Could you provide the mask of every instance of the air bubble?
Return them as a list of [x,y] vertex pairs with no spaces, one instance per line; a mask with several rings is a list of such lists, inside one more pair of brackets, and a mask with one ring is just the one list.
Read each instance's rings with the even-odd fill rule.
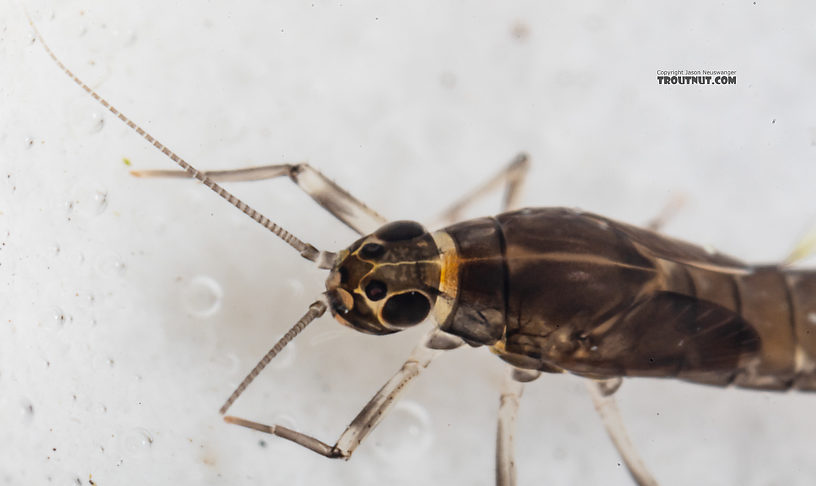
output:
[[222,354],[212,359],[213,362],[219,371],[223,372],[227,376],[233,375],[235,373],[239,370],[240,361],[236,355],[232,353],[225,353],[227,354]]
[[101,355],[95,355],[92,360],[93,365],[94,369],[98,370],[105,369],[112,369],[115,365],[115,360],[109,356]]
[[454,89],[458,82],[457,76],[453,73],[449,71],[445,71],[439,74],[439,82],[441,86],[447,89]]
[[78,306],[78,307],[86,310],[93,306],[97,301],[96,295],[87,290],[75,291],[73,295]]
[[812,325],[816,325],[816,312],[809,312],[807,315],[807,319],[810,324]]
[[301,280],[292,278],[287,280],[287,286],[289,289],[290,295],[294,297],[298,297],[303,295],[305,288]]
[[223,293],[221,286],[213,278],[206,276],[196,276],[182,290],[182,303],[186,312],[196,317],[202,318],[212,316],[221,308]]
[[83,98],[78,100],[70,109],[69,119],[74,132],[78,135],[90,135],[100,132],[104,126],[104,119],[103,112],[98,109]]
[[147,430],[143,428],[137,427],[128,432],[123,436],[122,443],[125,450],[132,455],[137,455],[147,452],[151,447],[153,443],[152,434]]
[[72,191],[72,195],[66,205],[68,216],[75,214],[79,214],[88,217],[96,216],[103,213],[107,207],[108,203],[107,191],[98,187],[94,187],[81,183],[76,185]]
[[331,330],[323,331],[310,339],[309,344],[314,347],[323,345],[329,342],[335,341],[339,338],[350,335],[342,329],[333,329]]
[[289,342],[284,348],[268,365],[270,369],[279,370],[285,369],[289,367],[294,363],[297,352],[297,347],[295,342]]
[[423,406],[411,401],[403,401],[396,404],[393,410],[373,434],[374,449],[376,454],[384,461],[396,465],[406,464],[421,458],[429,448],[433,441],[433,436],[429,414]]
[[714,255],[717,254],[717,251],[715,247],[711,245],[704,245],[703,248],[706,253],[710,255]]
[[22,422],[27,424],[32,422],[35,410],[32,402],[27,399],[23,399],[20,403],[20,417]]
[[62,328],[65,324],[70,322],[73,319],[68,315],[58,306],[51,306],[53,307],[46,308],[41,311],[41,316],[38,320],[38,324],[49,327]]
[[119,255],[113,252],[108,252],[100,255],[97,258],[94,266],[97,272],[104,277],[113,278],[122,276],[125,272],[126,266]]
[[272,423],[294,430],[296,430],[299,428],[296,420],[291,416],[287,414],[278,414],[273,417]]

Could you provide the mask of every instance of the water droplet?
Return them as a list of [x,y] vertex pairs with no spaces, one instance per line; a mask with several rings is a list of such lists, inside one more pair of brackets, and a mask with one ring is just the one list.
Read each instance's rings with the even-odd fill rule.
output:
[[399,465],[409,463],[421,458],[429,448],[433,440],[430,416],[424,407],[412,401],[401,401],[394,406],[393,410],[388,416],[372,434],[375,452],[380,459],[393,465]]
[[196,317],[202,318],[212,316],[221,308],[223,293],[221,286],[213,278],[206,276],[195,276],[182,290],[182,303],[186,312]]
[[810,324],[812,325],[816,325],[816,312],[809,312],[807,315],[807,319]]
[[703,248],[706,253],[710,255],[715,255],[717,252],[716,248],[714,246],[710,245],[704,245]]
[[122,444],[125,450],[131,454],[141,454],[149,451],[153,443],[153,437],[147,429],[137,427],[125,433],[122,440]]

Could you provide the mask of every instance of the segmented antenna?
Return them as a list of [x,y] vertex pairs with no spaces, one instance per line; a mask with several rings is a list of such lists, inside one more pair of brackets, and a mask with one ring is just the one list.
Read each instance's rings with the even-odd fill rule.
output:
[[326,304],[321,301],[316,301],[310,305],[309,309],[297,323],[272,347],[238,386],[222,406],[219,411],[220,414],[224,415],[234,402],[276,355],[280,353],[288,343],[302,331],[306,326],[325,312],[327,308]]
[[314,262],[318,261],[321,252],[312,245],[304,242],[273,222],[229,192],[170,150],[100,96],[67,68],[57,57],[40,34],[27,10],[24,9],[26,17],[37,39],[51,58],[61,70],[86,92],[132,129],[182,168],[189,176],[198,180],[235,207],[273,233],[298,251],[302,257]]

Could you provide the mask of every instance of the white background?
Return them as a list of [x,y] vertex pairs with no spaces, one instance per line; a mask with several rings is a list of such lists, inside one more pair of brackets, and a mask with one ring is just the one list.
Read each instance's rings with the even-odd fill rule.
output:
[[[118,108],[197,167],[210,169],[307,160],[386,216],[427,221],[459,194],[489,177],[522,149],[533,157],[524,203],[535,206],[576,206],[631,223],[644,223],[677,194],[688,202],[665,229],[668,234],[718,248],[748,261],[769,262],[783,258],[816,217],[816,131],[814,7],[787,8],[768,2],[683,2],[664,9],[648,1],[492,4],[487,2],[291,2],[41,1],[25,2],[46,39],[66,64]],[[440,358],[407,393],[403,404],[347,462],[331,461],[281,440],[221,422],[217,409],[243,376],[322,291],[325,274],[197,183],[132,179],[123,158],[138,168],[172,168],[172,164],[61,74],[35,41],[18,4],[2,1],[0,18],[0,482],[4,484],[283,484],[492,484],[495,418],[502,364],[484,349],[463,349]],[[649,466],[663,485],[806,485],[816,477],[816,396],[799,393],[761,393],[646,379],[626,381],[618,395],[630,432]],[[324,317],[298,338],[292,351],[272,364],[230,412],[259,421],[284,423],[332,442],[380,384],[397,369],[423,329],[385,338],[360,335]],[[576,377],[545,376],[525,388],[517,436],[519,485],[632,484]],[[337,250],[356,237],[284,180],[232,185],[230,189],[289,230],[322,249]],[[658,86],[657,69],[737,69],[737,86]],[[469,216],[495,211],[498,202],[490,200]]]

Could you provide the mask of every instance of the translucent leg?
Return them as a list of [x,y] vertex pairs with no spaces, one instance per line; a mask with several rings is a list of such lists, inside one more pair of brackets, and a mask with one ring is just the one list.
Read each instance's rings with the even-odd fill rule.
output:
[[[332,215],[361,235],[370,234],[387,222],[385,218],[351,195],[320,172],[305,163],[298,164],[283,164],[262,166],[230,170],[212,171],[203,172],[204,176],[217,182],[257,181],[287,176],[300,188]],[[137,177],[156,177],[189,178],[189,174],[185,171],[173,170],[144,170],[130,172]]]
[[529,162],[527,154],[521,153],[514,158],[508,165],[482,185],[467,194],[444,211],[434,220],[438,223],[447,223],[458,220],[462,211],[469,205],[504,184],[506,188],[502,206],[504,212],[518,207],[523,182],[529,168]]
[[516,480],[514,438],[516,419],[521,396],[523,392],[523,384],[515,379],[513,375],[513,368],[508,366],[503,381],[499,407],[496,442],[496,486],[515,486]]
[[277,425],[267,425],[231,416],[224,417],[225,421],[275,435],[291,441],[326,457],[348,459],[365,438],[385,416],[407,384],[421,373],[435,357],[445,350],[460,346],[463,342],[457,337],[445,334],[434,328],[413,351],[401,368],[381,388],[352,421],[338,439],[335,445],[331,446],[311,436]]
[[588,380],[586,383],[596,409],[610,438],[625,464],[632,477],[639,486],[658,486],[657,482],[648,470],[638,454],[627,433],[617,403],[612,395],[619,387],[622,380],[619,378],[611,380],[595,381]]

